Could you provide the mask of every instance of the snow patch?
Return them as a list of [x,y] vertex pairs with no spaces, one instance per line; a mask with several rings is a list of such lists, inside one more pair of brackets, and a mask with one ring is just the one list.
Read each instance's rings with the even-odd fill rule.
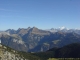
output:
[[25,43],[21,40],[19,40],[18,42],[19,44],[23,44]]
[[13,42],[20,44],[24,44],[25,43],[21,40],[15,39],[13,39]]

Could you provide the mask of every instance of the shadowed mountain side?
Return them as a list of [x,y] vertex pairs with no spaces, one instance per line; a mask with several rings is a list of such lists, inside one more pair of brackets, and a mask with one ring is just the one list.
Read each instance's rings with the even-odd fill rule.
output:
[[[56,48],[56,47],[49,50],[45,52],[41,52],[33,53],[33,55],[38,56],[45,59],[53,58],[80,58],[80,43],[72,43],[74,44],[70,44],[65,46],[61,48]],[[61,60],[62,59],[60,59],[60,60]]]

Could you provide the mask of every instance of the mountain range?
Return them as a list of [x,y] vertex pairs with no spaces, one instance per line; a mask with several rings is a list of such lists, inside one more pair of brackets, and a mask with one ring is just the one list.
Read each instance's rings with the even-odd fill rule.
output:
[[0,31],[0,36],[1,42],[2,44],[10,47],[14,49],[19,51],[32,52],[41,52],[46,51],[52,48],[57,47],[55,48],[60,48],[64,46],[72,43],[76,43],[80,42],[80,30],[78,29],[67,29],[63,27],[64,28],[58,29],[51,29],[45,30],[39,29],[35,27],[31,28],[32,27],[29,27],[25,29],[23,28],[19,28],[18,30],[10,29],[9,29],[5,31]]

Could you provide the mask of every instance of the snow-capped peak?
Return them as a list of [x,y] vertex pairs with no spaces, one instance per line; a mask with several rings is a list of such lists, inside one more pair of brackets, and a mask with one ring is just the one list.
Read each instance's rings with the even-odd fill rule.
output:
[[60,30],[68,29],[66,27],[62,26],[63,27],[59,27]]

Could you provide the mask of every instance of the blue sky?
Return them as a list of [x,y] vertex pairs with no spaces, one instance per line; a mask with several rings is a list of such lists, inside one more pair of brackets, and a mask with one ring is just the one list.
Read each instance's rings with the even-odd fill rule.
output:
[[0,30],[12,29],[25,28],[30,27],[28,26],[32,27],[34,26],[39,28],[42,29],[57,28],[63,26],[67,27],[68,28],[80,28],[80,0],[0,0]]

